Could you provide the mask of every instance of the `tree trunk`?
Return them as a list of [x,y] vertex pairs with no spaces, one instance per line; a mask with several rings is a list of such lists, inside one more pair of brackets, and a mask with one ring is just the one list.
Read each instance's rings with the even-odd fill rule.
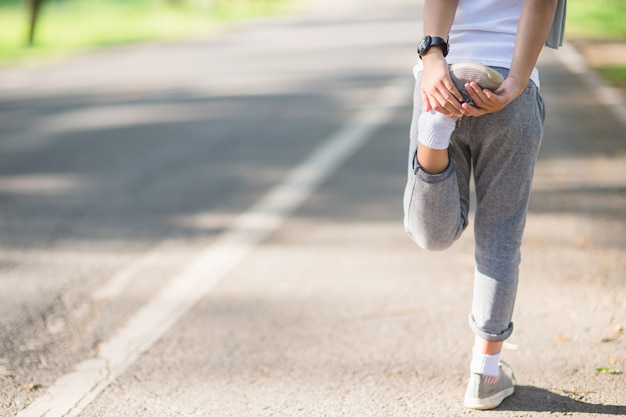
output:
[[29,7],[30,17],[28,39],[28,45],[32,47],[34,45],[35,37],[35,31],[39,13],[40,7],[43,0],[29,0]]

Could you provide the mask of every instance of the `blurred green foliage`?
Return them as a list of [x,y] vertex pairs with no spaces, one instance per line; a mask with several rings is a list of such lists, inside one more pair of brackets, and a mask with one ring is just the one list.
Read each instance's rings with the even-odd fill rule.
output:
[[626,39],[626,0],[568,0],[567,7],[566,38],[578,38],[615,39]]
[[[626,0],[569,0],[568,4],[566,28],[566,39],[594,39],[602,41],[621,41],[626,42]],[[602,75],[610,84],[626,88],[626,65],[611,65],[597,68]],[[626,64],[626,56],[622,60]]]
[[612,84],[620,87],[626,90],[626,66],[619,66],[613,65],[609,66],[600,68],[600,71],[604,78]]
[[[271,14],[285,9],[286,5],[295,0],[44,0],[38,21],[35,42],[32,48],[27,47],[29,24],[28,7],[30,0],[0,0],[0,64],[20,60],[74,51],[78,49],[151,40],[172,39],[207,35],[220,28],[224,22]],[[626,0],[569,0],[566,28],[566,38],[626,39]]]
[[219,30],[228,22],[264,16],[284,11],[293,0],[43,0],[33,46],[28,47],[29,15],[28,0],[0,0],[0,64],[70,53],[83,49],[144,41],[187,38],[205,36]]

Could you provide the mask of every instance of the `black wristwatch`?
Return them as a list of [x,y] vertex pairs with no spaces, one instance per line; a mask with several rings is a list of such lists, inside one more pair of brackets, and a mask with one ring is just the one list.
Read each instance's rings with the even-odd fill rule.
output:
[[442,38],[438,37],[432,37],[427,35],[422,38],[419,44],[417,51],[420,58],[421,59],[426,52],[433,46],[441,47],[444,58],[448,55],[449,50],[449,46],[447,41]]

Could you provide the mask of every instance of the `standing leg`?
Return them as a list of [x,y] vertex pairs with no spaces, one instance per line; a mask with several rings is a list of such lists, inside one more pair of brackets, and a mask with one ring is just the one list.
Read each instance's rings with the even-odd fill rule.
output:
[[519,266],[521,259],[520,250],[535,163],[543,134],[544,105],[536,87],[531,83],[524,93],[499,112],[479,117],[472,121],[470,146],[473,156],[477,201],[475,221],[476,255],[477,266],[475,271],[474,288],[470,326],[476,335],[472,361],[470,366],[472,374],[465,399],[466,407],[485,409],[497,407],[506,396],[513,394],[513,384],[510,377],[501,372],[499,361],[503,341],[511,335],[513,328],[511,319],[517,291]]
[[535,163],[543,134],[543,103],[535,86],[531,84],[524,93],[502,110],[473,120],[471,131],[473,141],[470,145],[473,154],[477,202],[475,221],[476,255],[476,269],[471,324],[476,334],[486,340],[499,343],[509,337],[512,331],[511,321],[518,280],[518,270],[521,259],[520,251]]

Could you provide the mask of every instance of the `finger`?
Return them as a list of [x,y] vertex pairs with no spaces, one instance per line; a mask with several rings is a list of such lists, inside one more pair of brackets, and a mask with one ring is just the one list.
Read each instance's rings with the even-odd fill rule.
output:
[[502,87],[494,92],[488,89],[482,90],[482,95],[486,104],[489,104],[495,107],[499,108],[503,107],[515,97],[509,98],[507,94],[508,90]]
[[421,94],[422,101],[422,105],[424,109],[424,111],[429,112],[432,110],[432,107],[429,100],[427,95],[423,92]]
[[489,104],[488,101],[489,101],[485,93],[477,83],[473,82],[465,84],[467,93],[472,99],[477,107],[483,108]]
[[450,92],[455,98],[457,102],[461,102],[463,101],[463,97],[459,90],[456,87],[451,81],[452,80],[445,80],[444,82],[444,86],[446,90]]
[[488,113],[488,111],[484,109],[479,108],[475,106],[473,106],[468,103],[463,103],[463,105],[462,105],[466,115],[472,117],[478,117]]
[[451,116],[462,117],[465,113],[459,102],[454,104],[449,102],[445,102],[444,104],[439,105],[439,108],[434,109],[447,116]]
[[485,90],[484,93],[484,94],[487,99],[488,100],[494,103],[497,103],[499,98],[498,94],[493,92],[489,90]]
[[439,90],[440,98],[439,103],[446,112],[450,113],[447,115],[462,116],[464,113],[461,104],[454,94],[450,90],[445,89]]
[[449,103],[445,100],[447,99],[437,91],[433,95],[429,96],[429,101],[432,109],[436,111],[445,115],[449,115],[449,111],[450,107]]

